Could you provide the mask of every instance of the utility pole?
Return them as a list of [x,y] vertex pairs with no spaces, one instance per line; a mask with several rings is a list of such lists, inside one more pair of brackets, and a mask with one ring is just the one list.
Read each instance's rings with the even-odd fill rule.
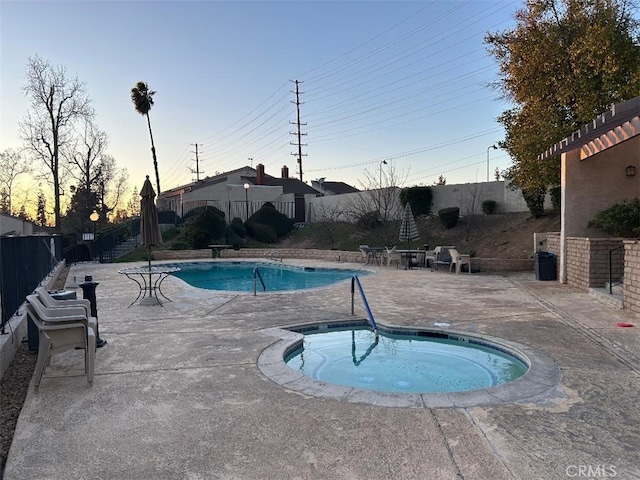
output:
[[302,144],[301,139],[302,135],[307,135],[301,132],[301,126],[306,126],[306,123],[301,123],[300,118],[300,107],[301,103],[299,97],[300,97],[299,84],[303,82],[290,80],[295,83],[295,91],[290,92],[296,94],[296,100],[291,103],[295,103],[297,112],[297,122],[294,123],[297,124],[297,132],[289,132],[293,135],[297,135],[297,143],[291,141],[290,144],[298,147],[298,152],[290,154],[296,156],[297,156],[298,167],[299,171],[300,181],[304,181],[303,180],[302,157],[307,155],[302,153],[302,146],[307,146],[307,144]]
[[195,152],[191,153],[195,153],[195,157],[196,167],[195,172],[192,168],[190,173],[196,173],[196,182],[200,182],[199,173],[200,173],[199,166],[198,148],[199,144],[195,143],[190,145],[196,146],[195,147]]

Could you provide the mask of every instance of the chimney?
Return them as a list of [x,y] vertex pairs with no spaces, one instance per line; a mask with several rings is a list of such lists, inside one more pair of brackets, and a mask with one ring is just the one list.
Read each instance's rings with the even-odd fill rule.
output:
[[285,165],[284,165],[281,170],[281,177],[284,179],[289,178],[289,171],[287,166]]
[[257,174],[256,175],[256,184],[259,185],[264,185],[265,178],[264,165],[259,163],[256,167]]

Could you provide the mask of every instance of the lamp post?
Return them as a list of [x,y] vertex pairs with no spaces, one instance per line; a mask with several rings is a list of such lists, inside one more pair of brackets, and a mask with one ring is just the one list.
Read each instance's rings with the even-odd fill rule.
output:
[[495,145],[490,145],[492,146],[487,147],[487,182],[489,182],[489,177],[490,173],[489,172],[489,153],[490,149],[498,150],[497,149],[499,148]]
[[382,180],[382,164],[387,165],[387,164],[386,160],[382,160],[379,165],[380,178],[379,189],[378,197],[379,207],[379,211],[381,208],[381,200]]
[[244,184],[245,194],[246,214],[246,218],[247,222],[249,218],[249,213],[248,194],[248,190],[250,187],[251,186],[247,183]]
[[89,218],[93,224],[93,240],[95,240],[96,234],[96,226],[98,219],[99,221],[99,216],[98,212],[94,210],[90,216]]

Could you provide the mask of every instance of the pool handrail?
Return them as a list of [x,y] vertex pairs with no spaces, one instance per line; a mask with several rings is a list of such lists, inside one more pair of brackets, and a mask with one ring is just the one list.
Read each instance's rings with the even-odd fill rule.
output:
[[351,314],[354,315],[354,306],[355,288],[355,284],[358,287],[369,322],[373,329],[377,336],[378,330],[377,325],[374,318],[370,308],[361,284],[357,275],[353,275],[351,283]]
[[255,297],[257,293],[257,279],[259,279],[263,289],[263,291],[266,291],[266,287],[258,267],[257,266],[253,268],[253,293]]

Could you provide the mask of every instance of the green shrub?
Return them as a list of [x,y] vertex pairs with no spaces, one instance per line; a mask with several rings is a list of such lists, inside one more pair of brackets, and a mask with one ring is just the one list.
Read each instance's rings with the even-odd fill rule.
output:
[[226,224],[224,217],[218,216],[214,210],[208,208],[201,210],[198,214],[189,217],[183,228],[183,235],[192,248],[205,248],[214,241],[224,238],[226,228]]
[[588,224],[589,227],[596,228],[604,232],[617,237],[635,237],[640,236],[640,199],[636,198],[628,202],[615,205],[596,214],[593,219]]
[[231,227],[227,227],[225,234],[226,243],[233,246],[235,248],[239,248],[241,245],[243,240],[242,239]]
[[242,238],[244,238],[247,236],[247,232],[244,223],[241,218],[237,217],[234,217],[231,222],[230,227],[233,231],[237,235]]
[[450,207],[448,208],[442,209],[438,211],[438,215],[442,224],[446,229],[450,229],[456,226],[458,222],[460,209],[457,207]]
[[532,191],[522,190],[523,197],[530,211],[531,215],[535,218],[539,218],[544,216],[544,207],[545,191]]
[[158,210],[158,217],[159,223],[164,224],[172,224],[174,225],[178,223],[178,216],[175,211],[169,210]]
[[174,242],[170,245],[170,250],[186,250],[190,248],[188,242],[184,240],[178,240]]
[[266,202],[261,208],[250,217],[247,223],[252,222],[269,226],[273,228],[276,233],[277,237],[284,237],[292,230],[294,221],[278,211],[270,202]]
[[427,215],[431,213],[432,200],[433,196],[431,187],[425,186],[415,186],[413,187],[405,188],[400,191],[400,200],[404,208],[407,202],[411,204],[413,215]]
[[167,230],[162,233],[162,238],[163,242],[168,242],[174,239],[179,236],[181,232],[180,229],[176,228],[172,228]]
[[482,202],[482,210],[486,215],[490,215],[494,212],[497,205],[497,202],[493,200],[486,200]]
[[215,215],[224,219],[226,216],[224,212],[215,207],[211,206],[200,206],[202,207],[197,207],[190,210],[183,216],[183,222],[187,221],[191,218],[199,215],[204,212],[209,212],[215,214]]
[[250,220],[246,224],[248,234],[256,240],[266,243],[276,243],[278,238],[276,230],[273,227]]

